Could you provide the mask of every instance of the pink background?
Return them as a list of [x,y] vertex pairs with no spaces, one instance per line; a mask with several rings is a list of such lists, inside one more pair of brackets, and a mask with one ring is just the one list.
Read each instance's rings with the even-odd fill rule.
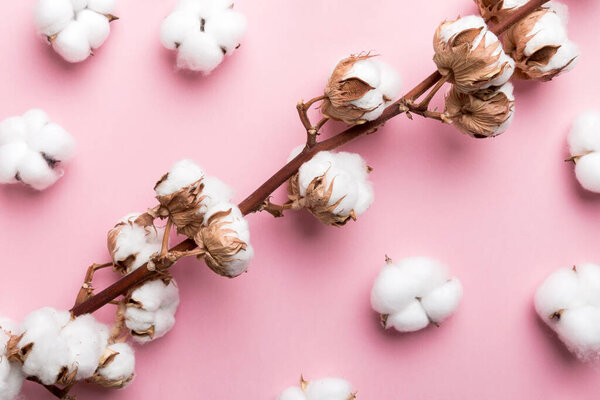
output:
[[[137,380],[124,391],[107,391],[80,384],[75,391],[81,399],[132,398],[273,399],[303,373],[309,379],[330,375],[346,377],[359,391],[359,399],[593,399],[600,389],[599,368],[576,362],[535,316],[532,306],[533,291],[552,270],[587,260],[600,262],[600,197],[580,190],[570,164],[564,163],[568,126],[582,107],[600,108],[597,79],[600,3],[594,0],[572,0],[570,34],[584,53],[576,70],[547,84],[517,83],[516,119],[510,131],[494,140],[474,140],[434,121],[397,117],[376,134],[353,142],[345,149],[361,153],[374,168],[375,205],[356,222],[339,229],[324,227],[304,211],[276,221],[267,214],[249,216],[256,256],[248,274],[232,281],[215,276],[202,264],[188,259],[173,269],[183,297],[174,330],[164,339],[137,349]],[[469,0],[405,1],[362,0],[242,1],[236,6],[248,16],[249,28],[240,50],[208,78],[175,72],[173,55],[159,45],[158,30],[176,0],[121,1],[111,37],[92,59],[76,66],[64,63],[33,33],[31,1],[0,1],[0,115],[1,119],[40,106],[78,139],[78,153],[62,181],[40,194],[19,186],[0,186],[0,245],[2,250],[0,304],[2,314],[18,319],[40,306],[71,307],[87,264],[106,261],[105,234],[121,216],[153,205],[153,184],[178,158],[193,157],[208,171],[236,187],[239,201],[282,165],[291,149],[305,139],[294,108],[297,100],[319,95],[332,64],[345,54],[374,50],[402,72],[407,90],[433,70],[431,38],[440,20],[475,11]],[[424,254],[444,260],[463,283],[465,295],[458,312],[440,327],[406,335],[383,331],[369,305],[370,287],[387,254],[395,258]],[[38,385],[26,384],[22,399],[50,398]],[[111,271],[102,272],[97,286],[104,287],[116,277]]]

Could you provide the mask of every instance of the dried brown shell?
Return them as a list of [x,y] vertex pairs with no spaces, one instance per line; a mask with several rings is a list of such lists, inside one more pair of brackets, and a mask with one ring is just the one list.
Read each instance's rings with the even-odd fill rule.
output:
[[[158,211],[158,216],[170,218],[177,228],[177,232],[186,236],[193,238],[200,228],[201,228],[204,216],[200,211],[202,204],[205,197],[202,193],[204,188],[203,179],[201,179],[169,195],[156,197],[161,206]],[[166,174],[156,183],[155,188],[168,178],[168,174]]]
[[434,36],[434,46],[435,54],[433,59],[437,66],[439,72],[457,87],[461,91],[466,93],[478,91],[485,85],[499,77],[510,67],[507,63],[501,64],[498,61],[502,53],[494,54],[501,45],[499,40],[495,43],[486,47],[484,38],[482,38],[477,46],[473,48],[473,42],[480,34],[483,28],[466,29],[453,37],[447,42],[443,40],[441,33],[444,26],[453,22],[444,22],[438,28]]
[[525,50],[528,43],[533,36],[531,33],[536,23],[547,13],[554,12],[548,9],[542,8],[533,12],[510,28],[505,35],[504,46],[505,52],[515,60],[515,72],[514,76],[520,79],[527,79],[543,81],[549,81],[559,74],[572,63],[576,60],[572,58],[567,64],[560,68],[556,68],[548,71],[542,71],[540,67],[546,66],[557,52],[561,46],[552,45],[544,46],[537,49],[529,56],[525,55]]
[[292,176],[288,182],[288,197],[292,203],[292,208],[298,209],[305,208],[325,225],[341,226],[345,225],[349,220],[356,220],[356,216],[353,210],[346,216],[336,214],[332,211],[340,204],[344,197],[340,198],[335,204],[328,205],[333,189],[335,178],[327,185],[326,173],[314,178],[308,186],[306,192],[305,196],[301,196],[299,186],[299,172]]
[[344,78],[356,62],[373,57],[374,56],[368,55],[353,55],[340,61],[335,68],[327,83],[324,93],[326,96],[321,105],[321,111],[324,116],[336,120],[342,121],[348,124],[353,125],[363,122],[362,117],[368,112],[374,110],[361,108],[351,103],[352,101],[360,99],[369,91],[373,89],[368,83],[356,77]]
[[461,93],[456,87],[452,87],[446,98],[446,105],[445,114],[460,131],[476,138],[482,138],[491,137],[496,135],[499,127],[509,119],[512,113],[514,103],[504,92],[497,92],[490,96],[477,96],[479,95]]
[[521,7],[508,8],[504,8],[504,0],[475,0],[476,5],[477,4],[480,14],[485,20],[494,24],[497,24],[503,21],[509,17]]
[[207,226],[200,229],[195,236],[194,239],[199,248],[204,251],[197,257],[204,259],[209,268],[219,275],[231,278],[235,277],[230,272],[227,267],[235,258],[236,254],[247,249],[247,243],[237,237],[237,232],[227,227],[231,222],[227,221],[222,221],[221,219],[228,216],[232,211],[231,209],[227,211],[218,212],[211,216],[207,222]]

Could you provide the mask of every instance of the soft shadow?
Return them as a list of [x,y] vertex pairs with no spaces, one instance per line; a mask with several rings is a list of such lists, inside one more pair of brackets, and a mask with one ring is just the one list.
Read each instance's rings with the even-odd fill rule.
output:
[[563,361],[573,365],[578,365],[580,363],[576,356],[568,350],[564,343],[560,340],[558,336],[548,325],[543,322],[533,308],[531,308],[530,312],[532,316],[536,321],[537,328],[543,333],[546,341],[552,349],[551,351],[559,358]]

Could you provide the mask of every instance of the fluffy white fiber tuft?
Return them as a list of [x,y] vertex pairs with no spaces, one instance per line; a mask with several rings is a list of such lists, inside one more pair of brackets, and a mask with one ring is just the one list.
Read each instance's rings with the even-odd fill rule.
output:
[[391,262],[386,265],[376,279],[371,294],[371,304],[374,310],[382,315],[382,320],[386,328],[392,327],[401,332],[411,332],[425,328],[431,323],[438,324],[450,316],[457,308],[462,297],[462,286],[459,280],[449,276],[446,266],[436,260],[424,257],[411,257],[396,263]]
[[73,63],[84,61],[92,54],[92,50],[100,47],[110,35],[110,22],[115,6],[115,0],[38,0],[35,10],[35,23],[38,33],[51,43],[55,51],[67,61]]
[[585,361],[595,359],[600,356],[600,265],[587,263],[571,268],[562,268],[551,274],[537,290],[534,301],[536,310],[541,319],[554,330],[569,349],[579,358]]
[[160,279],[148,282],[133,291],[125,313],[127,328],[131,330],[133,339],[140,343],[145,343],[159,338],[165,335],[173,326],[175,322],[175,315],[179,302],[179,292],[174,279],[167,283]]
[[91,377],[97,368],[99,360],[108,345],[109,331],[105,325],[99,323],[90,315],[83,315],[72,320],[69,311],[61,311],[47,307],[35,311],[28,315],[20,326],[20,331],[24,332],[18,346],[22,349],[28,345],[32,346],[24,361],[22,370],[25,375],[36,377],[45,384],[53,384],[61,372],[67,371],[66,375],[74,373],[77,381]]
[[0,400],[11,400],[15,399],[20,390],[24,380],[24,376],[21,371],[21,367],[18,363],[9,362],[6,356],[7,350],[7,345],[11,334],[13,335],[18,334],[18,332],[16,324],[5,318],[0,317]]
[[354,399],[354,390],[351,384],[344,379],[336,378],[323,378],[321,379],[303,383],[303,388],[294,386],[287,389],[279,395],[278,400],[350,400]]
[[177,50],[177,64],[178,68],[201,72],[208,74],[218,66],[223,60],[225,55],[232,54],[239,44],[246,30],[247,21],[243,14],[233,10],[233,1],[215,0],[180,0],[174,11],[165,19],[161,27],[161,40],[166,49]]
[[44,111],[37,109],[33,109],[20,116],[10,117],[0,122],[0,183],[15,183],[20,181],[38,190],[44,190],[56,182],[64,173],[58,164],[69,159],[74,155],[75,147],[75,141],[63,128],[52,122]]
[[[371,182],[368,179],[368,167],[364,159],[359,155],[354,153],[321,151],[310,160],[302,165],[299,170],[299,184],[300,194],[304,196],[310,183],[316,178],[325,175],[327,188],[333,183],[333,189],[328,204],[332,205],[340,201],[332,213],[342,216],[348,216],[353,210],[357,217],[365,212],[374,201],[374,194]],[[299,147],[292,152],[291,157],[297,156]]]
[[116,343],[109,346],[107,349],[118,353],[114,359],[106,366],[97,370],[97,374],[111,381],[123,381],[127,380],[134,375],[135,367],[135,355],[132,347],[126,343]]
[[600,193],[600,112],[590,110],[582,113],[575,120],[568,136],[568,141],[570,152],[576,162],[575,170],[577,179],[584,188],[593,192]]
[[133,223],[140,214],[138,213],[130,213],[119,222],[124,223],[118,227],[118,233],[115,239],[115,247],[111,254],[114,263],[117,264],[133,258],[133,262],[128,267],[127,272],[132,272],[150,260],[151,256],[156,253],[160,252],[162,245],[162,239],[164,232],[164,228],[158,227],[144,227]]

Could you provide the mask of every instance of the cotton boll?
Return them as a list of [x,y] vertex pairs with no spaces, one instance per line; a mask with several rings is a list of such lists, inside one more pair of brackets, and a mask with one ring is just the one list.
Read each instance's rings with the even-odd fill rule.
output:
[[587,263],[570,268],[561,268],[549,276],[537,290],[534,299],[535,308],[540,318],[554,330],[569,349],[582,360],[597,359],[600,355],[600,265]]
[[37,190],[43,190],[54,184],[63,174],[63,171],[59,169],[52,169],[40,153],[29,151],[20,161],[18,168],[19,178],[33,188]]
[[600,193],[600,152],[594,152],[583,156],[577,160],[575,168],[576,177],[579,182],[585,189],[596,193]]
[[105,366],[98,368],[97,375],[100,384],[106,386],[123,388],[129,384],[133,378],[135,369],[135,355],[132,347],[126,343],[116,343],[108,346],[107,350],[112,354],[117,353]]
[[218,45],[226,49],[229,54],[237,47],[245,33],[247,25],[245,16],[231,9],[227,9],[222,12],[215,15],[211,18],[207,19],[205,26],[205,32],[214,38]]
[[300,387],[290,387],[282,392],[278,398],[278,400],[306,400],[306,397],[304,393]]
[[189,69],[193,71],[200,71],[205,73],[209,73],[217,67],[223,60],[224,55],[219,45],[207,34],[203,32],[195,32],[186,38],[186,40],[178,47],[177,64],[178,68],[185,69]]
[[75,12],[81,11],[82,10],[86,8],[88,4],[88,0],[71,0],[72,6]]
[[110,23],[106,17],[88,9],[80,11],[77,15],[77,21],[83,24],[87,35],[87,39],[89,43],[89,46],[95,49],[101,46],[109,36],[110,32]]
[[17,175],[19,171],[20,162],[29,152],[27,145],[21,142],[15,142],[0,146],[0,183],[13,183],[17,182]]
[[15,142],[23,142],[27,140],[28,132],[29,130],[26,122],[24,118],[20,116],[16,116],[7,118],[0,123],[0,146],[10,143]]
[[200,31],[200,18],[198,18],[193,14],[180,11],[175,11],[164,20],[161,26],[161,31],[160,35],[163,46],[169,49],[174,50],[178,48],[185,40],[189,36]]
[[75,150],[75,141],[72,136],[67,133],[62,127],[54,123],[48,123],[40,129],[40,130],[29,135],[27,142],[32,150],[43,154],[55,161],[66,161],[73,157]]
[[397,263],[389,261],[376,279],[371,292],[371,304],[373,309],[382,315],[382,322],[386,328],[393,327],[401,332],[412,332],[424,328],[431,323],[438,324],[451,315],[459,305],[462,295],[462,287],[458,279],[449,277],[446,267],[438,261],[424,257],[413,257],[405,259]]
[[205,209],[201,210],[205,212],[210,208],[220,203],[229,203],[233,198],[235,194],[234,189],[217,178],[212,176],[208,176],[203,180],[204,188],[202,194],[206,196],[203,202]]
[[171,168],[165,179],[162,180],[156,185],[155,190],[158,196],[166,196],[174,193],[181,189],[194,183],[203,178],[205,174],[201,167],[189,159],[184,159],[175,163]]
[[102,355],[108,343],[109,333],[108,327],[97,322],[90,314],[81,316],[70,322],[63,328],[60,335],[64,338],[69,349],[70,359],[69,367],[77,369],[76,380],[82,380],[91,377],[97,369],[98,361]]
[[85,25],[78,21],[72,21],[65,29],[60,32],[52,44],[55,51],[67,61],[72,63],[81,62],[88,58],[91,53],[91,48],[87,38],[87,29]]
[[31,109],[23,114],[22,118],[24,119],[27,129],[31,133],[29,134],[39,131],[45,125],[49,122],[49,118],[47,114],[43,110],[37,109]]
[[381,80],[381,71],[377,63],[373,62],[372,58],[367,58],[358,61],[352,65],[352,68],[348,71],[344,77],[344,79],[356,78],[360,79],[365,82],[373,88],[379,87]]
[[[595,151],[600,151],[600,112],[593,110],[586,110],[577,117],[572,126],[568,136],[568,142],[570,150],[572,156],[578,156]],[[0,126],[0,139],[2,134],[2,129]]]
[[381,78],[380,79],[380,84],[378,88],[385,97],[389,100],[393,100],[399,95],[402,84],[402,80],[399,73],[390,65],[376,58],[372,61],[378,66]]
[[158,228],[153,225],[145,226],[137,220],[143,214],[137,213],[131,213],[126,216],[109,232],[107,242],[110,254],[117,269],[124,273],[129,273],[137,269],[150,260],[153,255],[161,251],[164,232],[164,228]]
[[87,0],[87,8],[96,12],[100,14],[105,14],[103,15],[112,14],[115,10],[116,0]]
[[350,400],[353,396],[353,389],[350,383],[345,380],[338,378],[324,378],[318,380],[312,381],[307,384],[305,391],[307,400]]
[[35,9],[35,14],[34,18],[38,33],[47,36],[51,36],[61,31],[71,22],[74,17],[74,12],[71,0],[38,0]]

